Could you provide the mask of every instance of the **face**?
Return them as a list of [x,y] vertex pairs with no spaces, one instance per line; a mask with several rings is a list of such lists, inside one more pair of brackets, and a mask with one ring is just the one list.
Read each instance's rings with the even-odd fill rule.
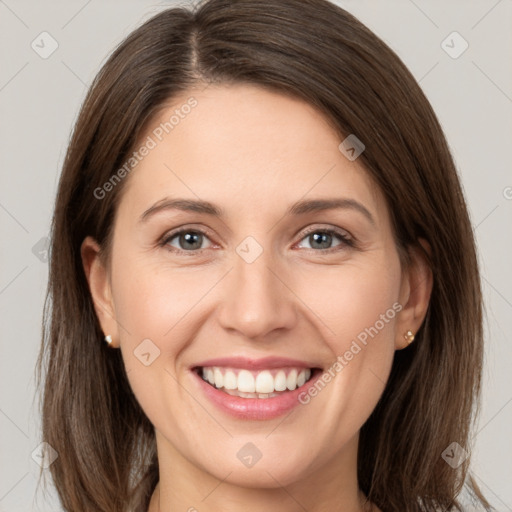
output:
[[[298,481],[320,468],[334,465],[357,445],[358,433],[380,398],[390,371],[394,350],[404,347],[403,334],[410,326],[402,323],[410,288],[401,266],[385,201],[358,159],[350,161],[338,148],[342,140],[319,113],[306,103],[255,86],[226,85],[188,91],[163,109],[140,142],[150,148],[126,179],[115,222],[109,274],[102,293],[109,306],[98,309],[104,331],[113,335],[115,345],[120,347],[133,391],[157,432],[158,449],[198,470],[243,486],[276,485],[269,473],[283,486]],[[322,201],[337,201],[333,208],[320,208]],[[178,108],[171,128],[162,129]]]

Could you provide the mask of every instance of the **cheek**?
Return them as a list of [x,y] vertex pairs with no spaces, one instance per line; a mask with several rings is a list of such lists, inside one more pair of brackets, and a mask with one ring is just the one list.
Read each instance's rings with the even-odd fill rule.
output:
[[325,338],[336,355],[344,353],[351,344],[352,340],[359,338],[363,342],[366,337],[382,339],[392,337],[400,286],[400,264],[395,258],[380,259],[375,261],[365,261],[364,265],[357,262],[349,263],[326,270],[320,267],[304,274],[297,284],[297,294],[301,299],[317,316],[316,324],[320,325]]
[[[332,361],[326,385],[330,390],[320,400],[326,411],[330,411],[326,418],[343,418],[347,432],[356,431],[371,413],[383,391],[389,375],[395,350],[395,326],[397,315],[402,306],[398,303],[401,272],[398,258],[390,257],[359,265],[352,263],[334,268],[331,272],[319,269],[301,280],[300,297],[314,312],[318,318],[316,322],[331,353]],[[328,400],[327,395],[336,395],[336,400]],[[335,432],[338,426],[333,423],[332,427]]]
[[208,289],[215,283],[215,277],[203,272],[201,275],[186,269],[179,269],[169,270],[147,262],[134,260],[129,264],[121,265],[114,282],[114,299],[117,319],[125,326],[130,335],[120,333],[123,341],[133,338],[130,342],[136,342],[138,338],[152,338],[163,341],[173,340],[172,346],[177,349],[176,341],[180,339],[175,332],[183,327],[182,323]]
[[154,424],[161,415],[161,405],[167,402],[169,396],[178,397],[184,392],[176,381],[177,373],[180,369],[180,356],[197,334],[197,326],[202,322],[201,298],[218,282],[218,276],[210,272],[196,272],[190,268],[175,268],[171,269],[160,262],[156,264],[141,256],[115,260],[112,277],[116,317],[120,326],[121,349],[125,366],[132,389],[142,407]]
[[169,418],[184,417],[187,413],[174,409],[173,404],[180,403],[184,399],[183,390],[177,382],[180,377],[177,373],[179,366],[180,355],[194,336],[194,330],[187,320],[187,316],[200,297],[190,285],[187,279],[181,279],[176,274],[172,280],[168,272],[165,276],[159,269],[141,265],[136,268],[125,268],[125,273],[119,272],[115,289],[116,314],[118,321],[126,328],[120,330],[122,355],[130,386],[138,402],[151,422],[157,429],[169,432],[173,422],[169,423]]

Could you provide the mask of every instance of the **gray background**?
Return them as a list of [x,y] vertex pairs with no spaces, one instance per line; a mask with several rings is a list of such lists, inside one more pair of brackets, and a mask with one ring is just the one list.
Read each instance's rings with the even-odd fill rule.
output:
[[[72,126],[89,84],[109,53],[128,33],[153,14],[179,2],[153,3],[144,0],[114,1],[87,0],[74,1],[0,0],[0,224],[1,228],[0,285],[1,344],[0,351],[0,511],[60,510],[55,495],[35,494],[39,466],[31,455],[40,443],[37,400],[34,396],[34,367],[39,347],[41,312],[48,274],[44,250],[58,178]],[[478,243],[486,305],[486,353],[483,404],[473,452],[473,470],[481,487],[499,511],[512,511],[512,385],[510,376],[512,316],[512,278],[511,271],[512,237],[512,30],[512,0],[445,1],[397,0],[348,0],[338,3],[354,14],[395,50],[420,83],[438,115],[454,155],[462,179]],[[39,34],[46,30],[59,46],[46,60],[30,46],[39,44],[38,52],[49,51],[52,40]],[[458,52],[464,42],[452,36],[442,43],[455,30],[470,44],[467,50],[455,59],[445,51]]]

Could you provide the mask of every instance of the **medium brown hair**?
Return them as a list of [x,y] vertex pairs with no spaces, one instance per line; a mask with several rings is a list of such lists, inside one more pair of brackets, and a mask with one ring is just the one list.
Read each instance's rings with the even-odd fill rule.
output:
[[396,352],[389,380],[377,407],[361,429],[357,476],[362,490],[383,512],[462,510],[457,497],[466,480],[476,500],[491,510],[469,473],[469,457],[455,470],[441,458],[443,451],[454,441],[469,451],[470,433],[478,409],[483,351],[481,290],[473,234],[456,169],[439,122],[416,81],[395,53],[352,15],[325,0],[208,0],[194,7],[164,9],[133,32],[116,49],[95,78],[79,114],[63,166],[52,224],[49,281],[43,321],[43,339],[38,365],[39,381],[45,373],[42,406],[42,436],[60,455],[51,466],[51,474],[64,508],[71,512],[145,510],[159,477],[153,428],[130,389],[120,351],[107,348],[94,308],[80,257],[81,242],[91,234],[108,256],[114,217],[126,179],[117,185],[101,201],[93,193],[110,179],[128,157],[157,111],[176,95],[199,83],[249,83],[302,99],[321,111],[343,139],[353,133],[367,146],[359,158],[384,195],[390,212],[396,243],[401,252],[418,246],[418,238],[426,239],[432,251],[427,257],[435,279],[427,316],[412,346]]

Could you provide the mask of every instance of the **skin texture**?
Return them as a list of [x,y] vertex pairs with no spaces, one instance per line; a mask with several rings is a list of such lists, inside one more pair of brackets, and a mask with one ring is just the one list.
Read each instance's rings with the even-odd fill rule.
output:
[[[198,103],[129,174],[117,212],[109,266],[104,265],[98,255],[98,244],[89,236],[82,245],[82,257],[101,327],[113,340],[112,347],[121,349],[133,391],[156,430],[160,477],[149,512],[178,510],[223,511],[356,511],[364,510],[356,478],[358,433],[382,394],[391,368],[394,351],[406,347],[405,332],[417,332],[426,314],[433,277],[418,251],[411,252],[412,264],[404,269],[399,259],[384,198],[358,160],[350,161],[337,149],[341,140],[319,112],[303,102],[253,85],[213,85],[178,96],[155,119],[145,137],[192,95]],[[296,407],[289,415],[266,421],[236,419],[222,412],[204,396],[189,368],[208,358],[240,355],[257,359],[270,355],[296,358],[326,369],[349,349],[357,335],[374,324],[397,302],[403,307],[309,404]],[[203,213],[163,210],[139,222],[141,214],[163,198],[207,199],[226,211],[222,219]],[[358,201],[372,213],[373,224],[359,211],[349,208],[286,216],[286,209],[298,200],[344,197]],[[197,242],[203,250],[199,252],[176,236],[160,247],[159,240],[176,228],[203,229],[207,234]],[[321,249],[306,230],[339,229],[356,244],[352,247],[334,234],[329,249]],[[160,349],[160,355],[147,367],[134,356],[134,350],[147,337]],[[248,441],[257,446],[263,457],[251,468],[245,468],[236,454]],[[250,265],[235,250],[250,235],[264,250]]]

